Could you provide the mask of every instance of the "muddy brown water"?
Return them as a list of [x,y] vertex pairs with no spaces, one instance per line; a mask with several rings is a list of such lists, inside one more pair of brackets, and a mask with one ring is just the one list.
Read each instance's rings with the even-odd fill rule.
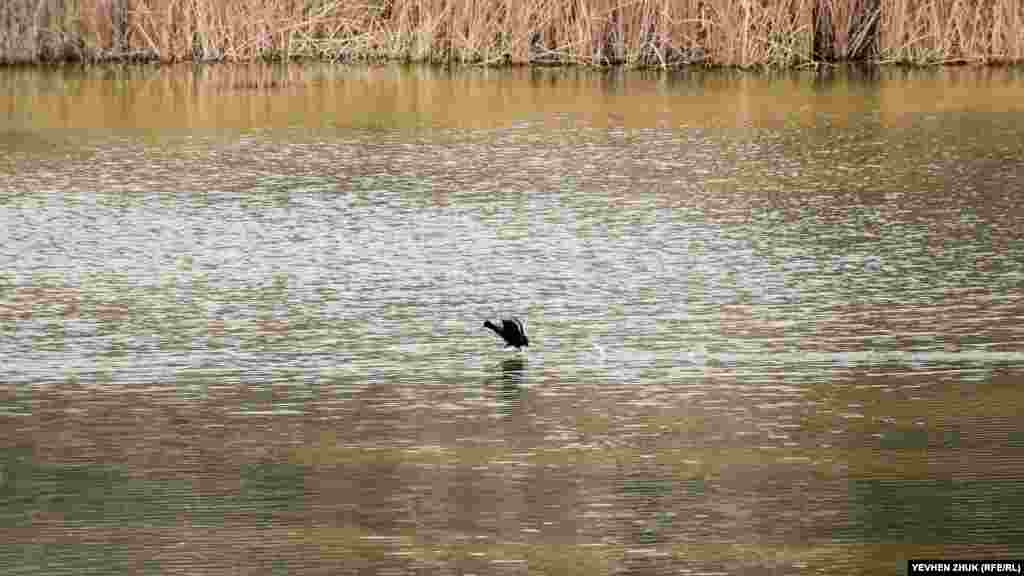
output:
[[[747,74],[711,71],[659,74],[565,70],[459,70],[319,65],[16,68],[0,70],[0,564],[5,574],[902,574],[908,558],[1010,557],[1024,549],[1024,427],[1018,414],[1024,365],[1024,73],[1014,69],[882,70]],[[481,322],[509,314],[526,320],[532,345],[522,353],[503,348]]]

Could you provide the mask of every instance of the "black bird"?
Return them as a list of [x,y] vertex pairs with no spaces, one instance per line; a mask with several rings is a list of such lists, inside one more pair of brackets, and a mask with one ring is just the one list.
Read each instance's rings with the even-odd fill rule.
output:
[[498,326],[488,320],[484,322],[483,326],[489,328],[502,337],[508,346],[514,346],[518,349],[529,344],[529,340],[526,333],[525,325],[517,318],[501,319],[501,327]]

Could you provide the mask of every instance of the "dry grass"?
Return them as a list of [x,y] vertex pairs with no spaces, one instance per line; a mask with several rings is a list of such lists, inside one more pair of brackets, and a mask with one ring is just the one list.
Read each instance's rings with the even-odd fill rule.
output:
[[877,53],[877,26],[880,13],[879,0],[819,0],[815,19],[817,52],[820,57],[830,60],[860,60],[874,57]]
[[880,59],[884,62],[902,62],[914,64],[1019,62],[1024,59],[1024,3],[1017,0],[881,0],[879,46]]
[[916,63],[1018,61],[1024,59],[1024,4],[1016,0],[369,0],[360,3],[343,0],[8,0],[0,3],[0,60],[9,62],[72,59],[144,58],[164,61],[317,58],[353,60],[379,59],[494,64],[565,63],[595,66],[668,67],[691,63],[747,67],[803,65],[819,58],[834,60],[867,59]]

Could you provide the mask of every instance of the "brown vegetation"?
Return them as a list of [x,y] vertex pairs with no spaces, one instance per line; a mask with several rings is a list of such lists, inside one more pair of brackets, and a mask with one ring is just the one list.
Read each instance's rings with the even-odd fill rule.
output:
[[1024,59],[1024,3],[1017,0],[881,0],[879,35],[879,56],[882,61],[919,63],[1018,62]]
[[0,62],[29,62],[71,59],[85,60],[145,58],[164,61],[311,58],[355,60],[378,59],[495,64],[556,63],[666,67],[694,63],[734,66],[794,66],[824,60],[870,60],[918,63],[1024,61],[1024,4],[1018,0],[371,0],[364,2],[333,0],[8,0],[0,4]]

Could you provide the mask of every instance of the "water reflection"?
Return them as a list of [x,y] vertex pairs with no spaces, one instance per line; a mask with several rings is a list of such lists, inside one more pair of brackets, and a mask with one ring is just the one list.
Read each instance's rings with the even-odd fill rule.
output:
[[[0,199],[0,350],[3,368],[4,475],[44,480],[2,485],[10,501],[27,503],[9,515],[10,541],[27,542],[47,533],[74,540],[68,522],[102,530],[103,543],[117,542],[151,518],[156,527],[124,555],[191,566],[180,545],[216,554],[243,533],[268,551],[235,550],[261,567],[281,557],[286,568],[328,571],[342,566],[384,570],[609,572],[640,571],[809,572],[970,551],[972,556],[1005,555],[1019,542],[1013,484],[1024,464],[1019,419],[1024,258],[1018,200],[1024,150],[1014,126],[1024,88],[1015,72],[938,80],[895,72],[866,77],[594,76],[577,70],[562,78],[479,71],[452,73],[288,67],[176,79],[170,72],[129,72],[113,79],[145,101],[164,84],[173,103],[192,86],[213,113],[189,112],[195,135],[140,135],[138,126],[163,127],[130,99],[93,105],[131,108],[135,118],[95,137],[68,129],[96,119],[47,100],[48,82],[3,75],[19,103],[65,114],[32,116],[8,107]],[[531,348],[516,354],[481,336],[478,318],[511,309],[530,320]],[[938,82],[958,95],[982,85],[993,94],[991,110],[978,99],[911,104]],[[244,113],[233,117],[224,99],[203,100],[214,79],[219,90],[245,90]],[[501,107],[452,106],[464,91]],[[95,553],[70,554],[70,568],[86,570]],[[6,144],[26,133],[40,135],[26,149]],[[84,487],[96,483],[112,491],[98,498]]]
[[504,390],[516,390],[526,385],[526,375],[525,371],[526,363],[525,358],[517,357],[502,361],[501,366],[501,379]]

